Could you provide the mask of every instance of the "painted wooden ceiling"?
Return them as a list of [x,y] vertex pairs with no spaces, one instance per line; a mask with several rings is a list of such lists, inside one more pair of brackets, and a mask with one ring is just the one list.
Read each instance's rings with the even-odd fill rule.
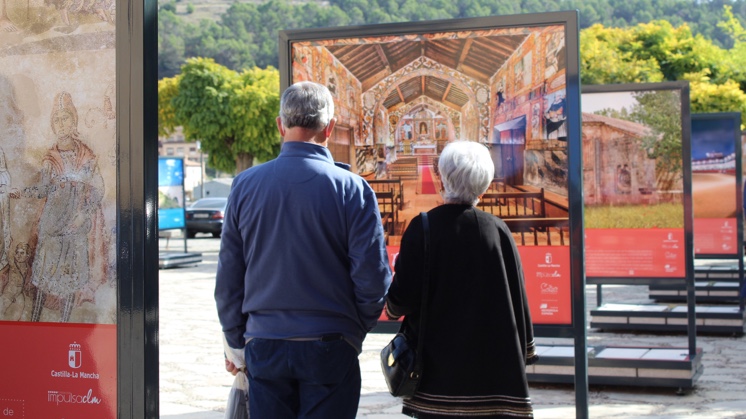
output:
[[[388,76],[393,74],[420,57],[425,57],[438,62],[482,83],[489,84],[491,78],[505,63],[527,36],[523,34],[505,35],[458,39],[423,40],[353,45],[336,45],[326,47],[362,84],[362,90],[367,91]],[[405,79],[383,100],[387,109],[397,108],[424,95],[455,109],[459,109],[468,102],[468,95],[453,83],[443,78],[430,75]]]

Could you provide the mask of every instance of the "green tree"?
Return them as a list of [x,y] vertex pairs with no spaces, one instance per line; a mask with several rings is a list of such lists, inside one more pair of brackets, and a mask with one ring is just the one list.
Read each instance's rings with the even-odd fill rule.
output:
[[176,13],[176,3],[175,1],[171,1],[163,4],[159,7],[159,11],[167,11],[172,13]]
[[656,60],[652,57],[642,57],[626,46],[635,42],[633,34],[629,29],[609,28],[597,24],[581,32],[580,37],[581,81],[585,84],[635,83],[664,81],[664,77]]
[[581,32],[580,42],[581,60],[581,80],[586,84],[632,83],[686,80],[690,81],[691,112],[722,112],[743,111],[746,107],[744,89],[746,85],[746,45],[742,40],[746,32],[726,7],[722,26],[733,38],[733,47],[729,50],[722,49],[703,37],[692,33],[686,24],[676,28],[666,21],[657,21],[626,28],[606,28],[601,25],[595,25]]
[[722,84],[718,84],[710,83],[705,75],[697,79],[693,74],[690,83],[690,92],[691,112],[696,113],[735,112],[740,112],[746,116],[746,93],[740,89],[739,84],[733,80],[729,80]]
[[631,108],[630,119],[650,127],[654,133],[641,139],[643,149],[647,150],[649,156],[655,158],[657,183],[659,190],[671,190],[674,186],[683,176],[682,165],[682,145],[681,98],[678,91],[649,91],[633,94],[638,103]]
[[275,121],[279,111],[279,72],[270,66],[266,69],[253,68],[239,73],[218,64],[211,59],[192,58],[181,68],[181,74],[173,78],[162,79],[159,83],[159,131],[163,134],[169,134],[176,126],[182,126],[186,141],[201,141],[201,146],[209,155],[208,164],[221,171],[233,173],[242,171],[252,166],[255,159],[265,161],[277,156],[281,144]]
[[183,35],[183,29],[184,25],[174,12],[161,9],[158,14],[158,47],[159,51],[158,62],[158,72],[159,78],[170,77],[178,73],[181,65],[185,62],[185,41]]

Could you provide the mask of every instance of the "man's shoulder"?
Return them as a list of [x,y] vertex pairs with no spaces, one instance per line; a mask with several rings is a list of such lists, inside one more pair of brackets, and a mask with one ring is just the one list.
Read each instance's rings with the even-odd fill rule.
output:
[[261,164],[247,169],[241,172],[235,177],[234,182],[234,186],[249,179],[260,176],[263,176],[274,164],[276,160],[272,160]]

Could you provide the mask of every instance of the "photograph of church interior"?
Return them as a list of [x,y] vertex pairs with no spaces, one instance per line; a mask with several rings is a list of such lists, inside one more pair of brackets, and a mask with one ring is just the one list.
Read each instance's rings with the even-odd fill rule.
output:
[[483,30],[319,40],[292,42],[292,82],[311,80],[327,85],[334,97],[337,122],[329,147],[335,160],[350,164],[352,170],[365,178],[376,192],[389,246],[397,246],[409,220],[420,212],[442,204],[438,178],[438,156],[448,142],[458,140],[479,141],[489,149],[495,166],[495,179],[477,207],[499,216],[507,222],[519,245],[541,245],[568,246],[567,133],[565,108],[566,84],[565,25],[499,28]]

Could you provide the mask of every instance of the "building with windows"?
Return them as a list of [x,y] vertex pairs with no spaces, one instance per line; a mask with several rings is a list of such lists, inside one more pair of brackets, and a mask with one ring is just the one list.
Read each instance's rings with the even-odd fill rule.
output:
[[190,202],[198,198],[193,195],[193,191],[198,188],[206,179],[204,173],[207,158],[207,154],[202,154],[197,142],[187,142],[184,137],[181,127],[179,127],[170,137],[160,137],[158,151],[159,156],[172,157],[180,157],[184,158],[184,185],[187,202]]

